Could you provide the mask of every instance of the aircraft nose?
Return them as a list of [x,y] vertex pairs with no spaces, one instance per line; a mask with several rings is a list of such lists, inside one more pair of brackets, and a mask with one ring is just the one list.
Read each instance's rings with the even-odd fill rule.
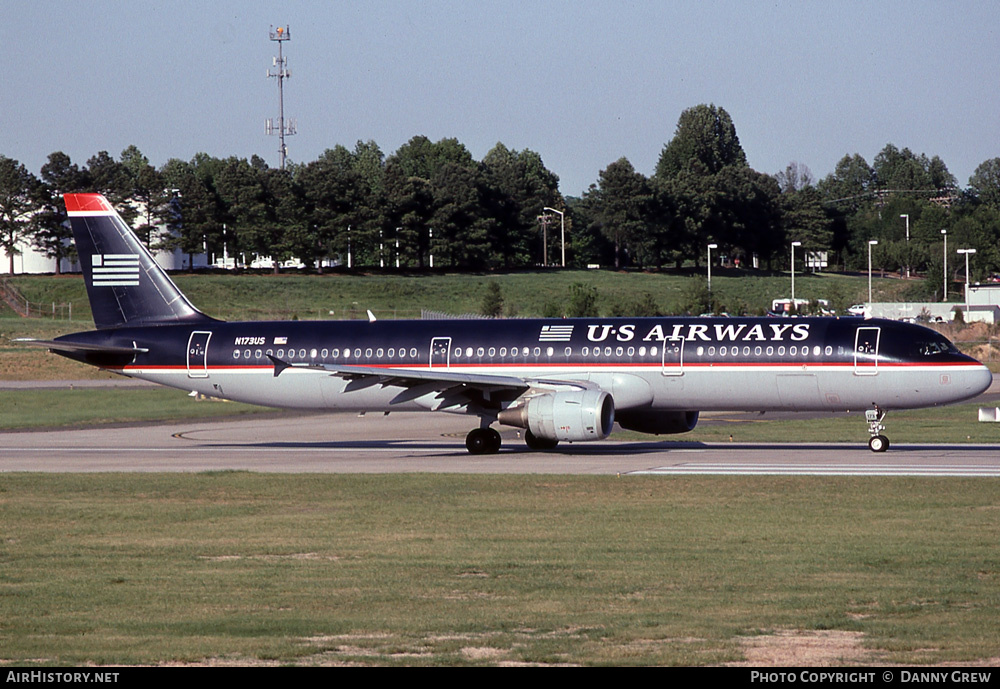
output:
[[973,372],[970,375],[969,387],[971,388],[972,394],[977,395],[981,394],[986,391],[991,387],[993,380],[992,372],[985,366],[980,366]]

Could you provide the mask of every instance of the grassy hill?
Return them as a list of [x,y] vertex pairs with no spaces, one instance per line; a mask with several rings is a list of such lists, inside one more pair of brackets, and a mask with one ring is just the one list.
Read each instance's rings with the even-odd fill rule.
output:
[[[506,316],[535,317],[562,311],[573,284],[582,284],[597,290],[597,308],[601,315],[631,315],[640,301],[651,302],[661,314],[684,313],[691,294],[704,289],[705,275],[573,270],[482,274],[339,274],[317,275],[285,274],[178,274],[173,279],[197,307],[211,315],[228,320],[347,318],[364,316],[368,308],[382,318],[418,318],[422,308],[457,314],[480,312],[488,283],[495,282],[501,286]],[[754,273],[713,274],[713,294],[721,310],[731,313],[763,313],[775,298],[790,296],[790,281],[787,275],[768,276]],[[90,313],[81,276],[14,276],[10,282],[32,303],[73,303],[73,320],[90,321]],[[867,298],[867,277],[828,274],[806,275],[796,275],[796,296],[804,299],[825,298],[842,308]],[[899,293],[908,286],[900,280],[876,279],[874,283],[879,294]]]

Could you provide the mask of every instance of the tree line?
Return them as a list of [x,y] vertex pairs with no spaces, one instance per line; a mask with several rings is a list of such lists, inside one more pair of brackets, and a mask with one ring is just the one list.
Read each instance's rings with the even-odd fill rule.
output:
[[[272,169],[260,157],[219,159],[200,152],[190,161],[171,159],[158,169],[133,145],[115,159],[103,150],[80,167],[62,152],[51,153],[37,178],[16,161],[0,155],[0,246],[13,258],[16,245],[28,242],[55,260],[72,252],[60,195],[81,190],[103,192],[151,249],[179,249],[187,255],[223,253],[270,256],[278,261],[294,256],[311,266],[336,261],[362,267],[399,264],[410,269],[435,268],[470,270],[512,269],[539,265],[560,255],[560,220],[565,220],[567,264],[644,268],[701,266],[710,243],[729,264],[787,270],[790,242],[800,242],[802,253],[827,251],[829,263],[850,269],[866,266],[870,247],[878,269],[941,273],[941,230],[947,230],[953,248],[977,248],[973,269],[978,277],[1000,270],[1000,157],[983,162],[962,190],[941,159],[887,144],[870,165],[860,154],[845,155],[832,173],[817,182],[805,165],[794,161],[776,175],[750,168],[729,114],[721,107],[700,104],[683,112],[650,177],[638,172],[625,157],[609,164],[580,198],[560,195],[557,177],[533,150],[515,151],[499,143],[478,162],[458,140],[415,137],[387,157],[375,142],[358,142],[352,150],[338,144],[313,161]],[[539,216],[548,214],[549,231],[543,235]]]

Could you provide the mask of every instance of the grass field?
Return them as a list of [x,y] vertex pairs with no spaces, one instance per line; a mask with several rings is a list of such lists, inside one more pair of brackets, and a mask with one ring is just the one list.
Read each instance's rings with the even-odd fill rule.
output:
[[213,399],[194,399],[182,391],[160,387],[150,388],[98,388],[5,390],[0,396],[0,430],[51,428],[127,423],[140,423],[195,418],[199,419],[229,417],[273,411],[267,408]]
[[547,664],[697,665],[739,662],[776,634],[807,639],[850,638],[851,648],[828,660],[837,664],[933,663],[996,663],[1000,641],[1000,501],[997,480],[838,478],[713,478],[518,476],[280,476],[227,472],[196,475],[0,475],[4,536],[0,549],[0,659],[13,664],[263,663],[392,665]]
[[[371,274],[283,275],[178,274],[172,279],[197,307],[212,316],[229,320],[340,318],[351,317],[364,318],[368,308],[381,317],[418,317],[422,307],[455,314],[479,313],[489,281],[500,284],[507,315],[540,317],[550,305],[564,305],[570,286],[578,282],[597,289],[597,305],[601,315],[625,315],[647,292],[664,314],[682,313],[686,289],[704,284],[704,275],[570,270],[483,274]],[[788,296],[790,282],[787,275],[713,274],[713,293],[724,310],[731,312],[763,313],[775,298]],[[73,303],[73,319],[86,323],[91,317],[82,279],[79,275],[61,276],[14,276],[10,281],[32,304]],[[797,275],[797,298],[828,298],[844,308],[867,297],[867,278],[833,274]],[[915,285],[901,280],[876,279],[874,284],[880,295],[900,294]]]

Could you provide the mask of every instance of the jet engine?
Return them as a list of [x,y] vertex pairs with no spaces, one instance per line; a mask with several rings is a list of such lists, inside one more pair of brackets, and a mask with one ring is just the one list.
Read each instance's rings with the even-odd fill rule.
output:
[[614,402],[611,396],[603,390],[589,389],[551,392],[528,397],[522,404],[500,411],[498,421],[502,424],[524,428],[537,438],[549,441],[591,441],[606,438],[612,429],[615,418]]
[[694,429],[698,421],[699,411],[662,411],[640,410],[624,410],[618,412],[616,420],[622,428],[639,432],[659,435],[664,434],[675,434],[688,432]]

